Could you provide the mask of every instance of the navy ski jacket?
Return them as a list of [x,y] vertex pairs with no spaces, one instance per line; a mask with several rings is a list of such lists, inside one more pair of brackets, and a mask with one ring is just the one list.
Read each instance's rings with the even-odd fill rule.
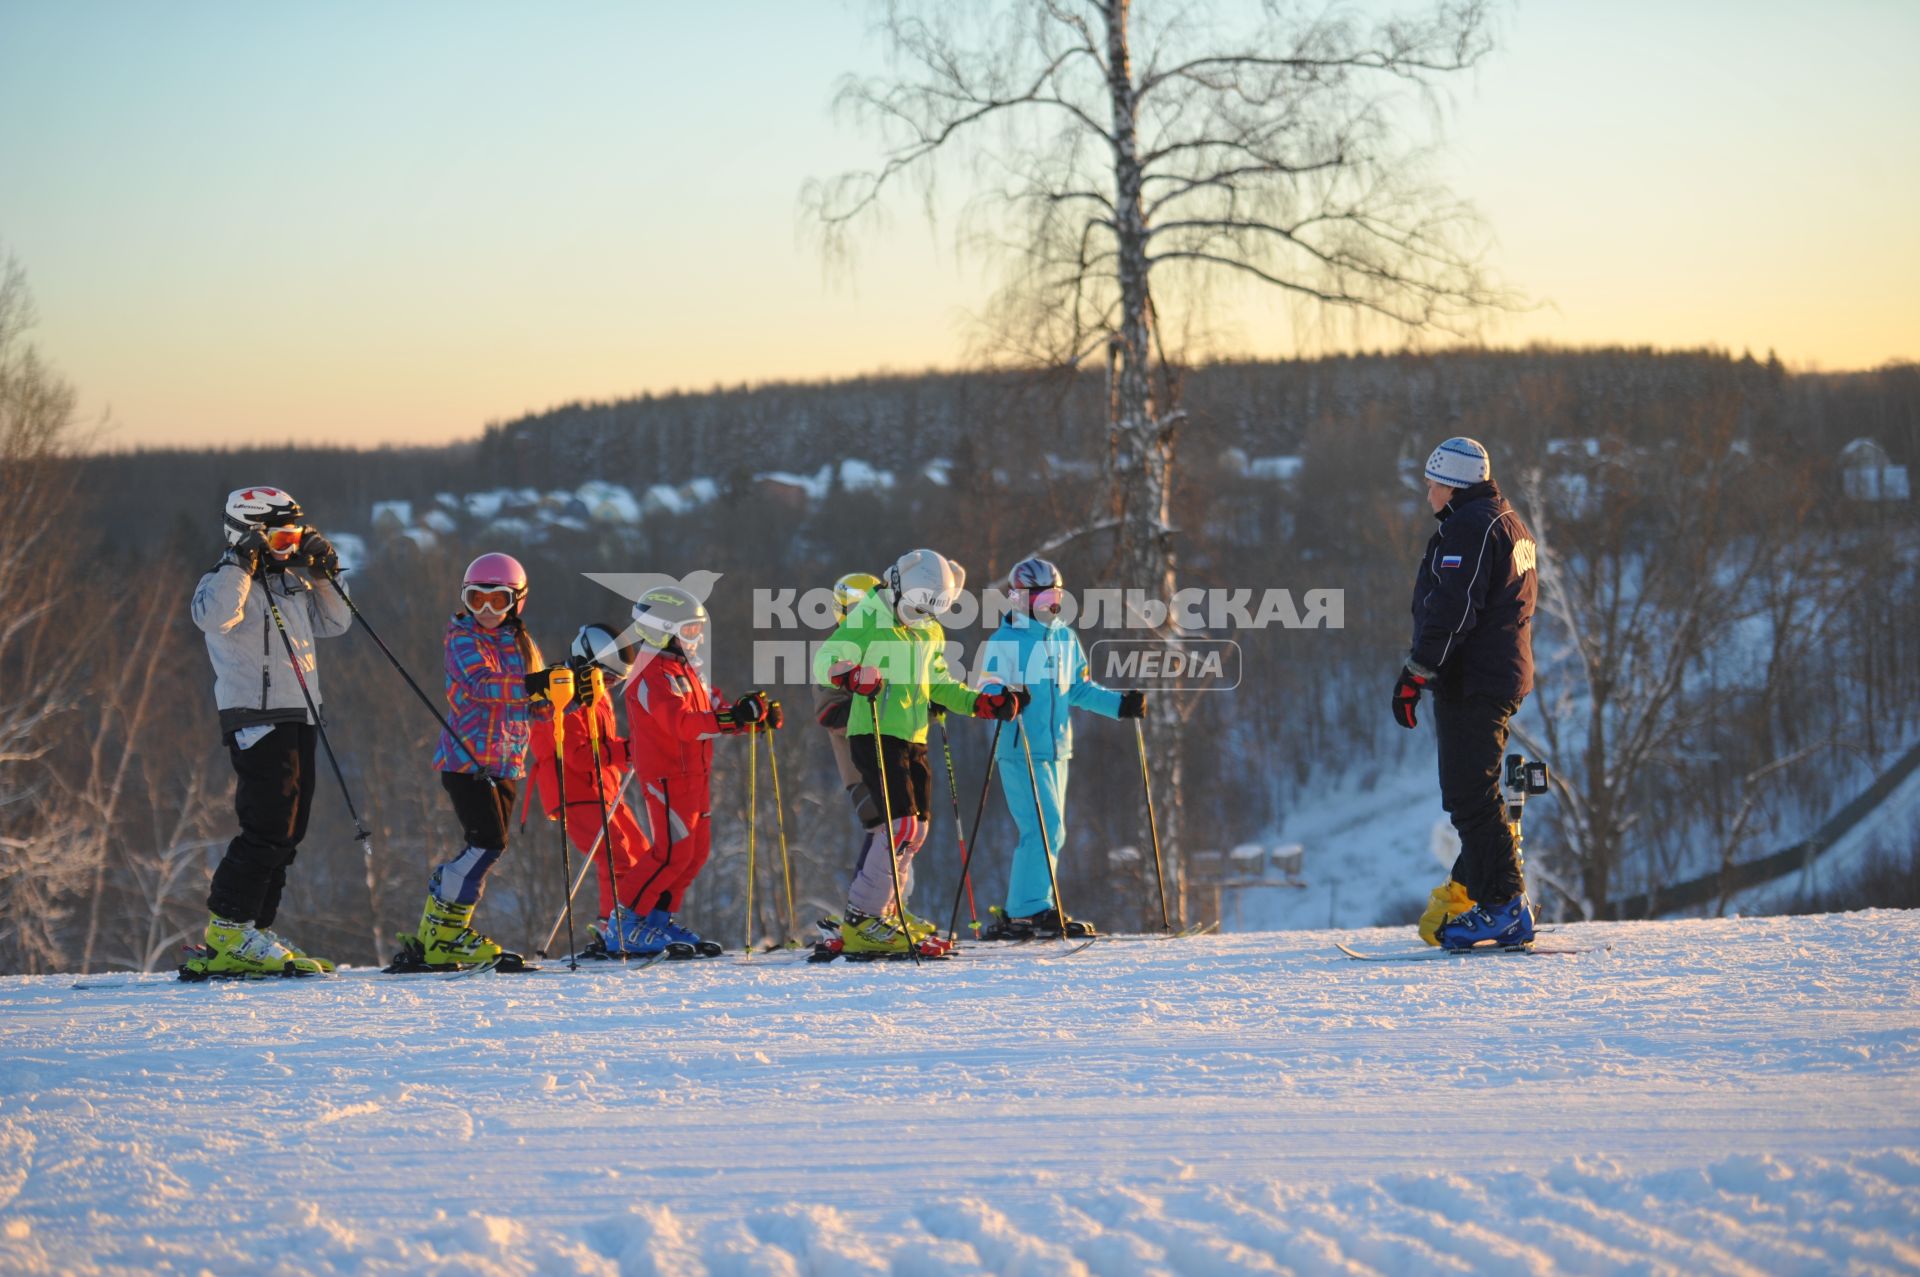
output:
[[1412,662],[1440,673],[1435,693],[1453,696],[1480,694],[1517,702],[1531,692],[1533,684],[1532,621],[1537,601],[1537,547],[1528,530],[1491,480],[1460,490],[1436,516],[1441,525],[1430,540],[1414,586]]

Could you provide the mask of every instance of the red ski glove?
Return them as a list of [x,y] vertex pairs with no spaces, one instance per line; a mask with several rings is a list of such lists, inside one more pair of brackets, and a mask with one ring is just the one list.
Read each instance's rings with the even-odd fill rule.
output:
[[880,673],[876,668],[847,662],[839,662],[829,669],[829,683],[859,696],[872,696],[878,693],[882,685]]
[[978,718],[1006,721],[1014,718],[1023,710],[1024,704],[1018,692],[999,684],[990,684],[982,689],[976,697],[973,708],[973,715]]

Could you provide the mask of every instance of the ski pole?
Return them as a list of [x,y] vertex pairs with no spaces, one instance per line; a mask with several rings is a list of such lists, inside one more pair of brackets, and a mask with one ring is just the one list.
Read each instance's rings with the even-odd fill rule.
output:
[[776,813],[776,827],[786,892],[789,922],[788,946],[797,945],[799,929],[794,897],[792,872],[784,823],[784,814],[775,746],[774,728],[767,729],[769,759]]
[[[600,727],[597,711],[599,698],[608,694],[598,666],[591,666],[587,673],[590,689],[590,702],[585,713],[594,772],[595,788],[601,824],[601,840],[596,846],[604,845],[606,849],[605,859],[613,901],[613,921],[616,927],[620,925],[619,911],[627,907],[619,889],[602,768]],[[586,864],[591,865],[592,851],[586,856]],[[574,893],[570,889],[569,902]]]
[[[602,845],[604,834],[596,834],[594,842],[585,856],[581,871],[574,877],[569,898],[576,896],[592,866],[594,856]],[[546,941],[538,950],[539,956],[546,956],[565,921],[565,909],[554,920]],[[617,804],[621,801],[632,776],[631,771],[622,776],[621,783],[616,789],[612,801]]]
[[371,931],[376,962],[380,957],[380,942],[372,849],[368,832],[360,818],[332,746],[318,707],[309,687],[269,581],[263,573],[257,579],[308,709],[354,825],[356,839],[363,851],[371,914]]
[[[983,819],[987,796],[997,765],[997,744],[1004,727],[1004,720],[996,721],[989,752],[989,761],[980,791],[971,831],[965,841],[962,866],[962,883],[957,885],[954,899],[950,912],[949,937],[957,940],[957,918],[961,897],[970,869],[970,860],[977,843],[977,835]],[[977,916],[974,926],[977,934]]]
[[1050,882],[1055,902],[1055,911],[1060,923],[1060,937],[1064,943],[1068,939],[1067,916],[1059,888],[1053,852],[1037,784],[1037,776],[1031,752],[1030,739],[1024,729],[1024,720],[1016,720],[1016,728],[1025,756],[1026,767],[1032,791],[1036,816],[1048,869]]
[[[553,710],[554,767],[557,793],[560,811],[559,828],[562,868],[562,886],[566,889],[571,878],[570,851],[566,826],[567,808],[564,757],[565,730],[564,726],[565,702],[554,703],[550,693],[549,700]],[[578,971],[577,949],[572,909],[572,894],[569,890],[563,907],[569,942],[568,966],[570,970]]]
[[961,856],[962,882],[967,899],[970,917],[970,929],[978,932],[979,922],[970,875],[968,844],[962,822],[956,775],[945,713],[939,715],[939,723],[945,766],[954,818],[957,844]]
[[756,871],[757,786],[757,753],[758,731],[749,727],[749,769],[747,825],[747,859],[745,936],[743,951],[745,960],[750,961],[753,951],[753,914]]
[[1135,718],[1136,734],[1146,807],[1152,845],[1163,925],[1163,931],[1171,932],[1162,860],[1162,856],[1148,768],[1148,759],[1144,736],[1143,720]]
[[912,934],[904,907],[897,843],[891,811],[890,789],[888,782],[876,690],[867,695],[873,727],[873,737],[887,839],[889,850],[889,863],[896,914],[896,923],[908,943],[908,952],[916,966],[920,961],[918,945]]
[[375,643],[407,684],[478,771],[492,785],[496,780],[464,739],[409,673],[371,625],[339,581],[337,571],[326,573],[326,578],[363,629]]

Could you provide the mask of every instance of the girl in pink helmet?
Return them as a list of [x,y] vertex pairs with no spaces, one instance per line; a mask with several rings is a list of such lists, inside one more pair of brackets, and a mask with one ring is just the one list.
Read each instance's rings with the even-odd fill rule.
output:
[[445,639],[445,680],[452,732],[442,732],[434,760],[465,837],[461,852],[435,869],[417,935],[406,937],[395,967],[443,969],[493,961],[517,964],[518,955],[504,954],[500,945],[470,927],[486,874],[506,848],[517,780],[522,777],[534,722],[546,722],[572,698],[572,671],[564,664],[548,668],[522,621],[528,578],[520,562],[498,551],[477,557],[466,570],[460,596],[462,606],[448,622]]

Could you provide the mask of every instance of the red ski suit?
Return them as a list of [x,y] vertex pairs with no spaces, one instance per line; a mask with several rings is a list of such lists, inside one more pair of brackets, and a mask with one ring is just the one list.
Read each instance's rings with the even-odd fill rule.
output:
[[[627,802],[614,802],[625,767],[628,743],[618,735],[611,693],[598,699],[588,711],[571,705],[565,717],[566,830],[575,848],[585,857],[602,836],[600,801],[604,795],[610,840],[611,864],[607,855],[595,855],[601,918],[610,915],[614,902],[613,877],[617,874],[620,891],[631,908],[637,888],[646,875],[641,858],[648,843]],[[554,773],[554,748],[551,724],[535,723],[532,738],[532,802],[536,794],[548,819],[559,818],[560,796]],[[599,736],[599,789],[595,784],[594,749],[585,715],[590,713]]]
[[648,843],[638,874],[640,884],[633,897],[637,913],[660,907],[671,913],[680,908],[684,891],[702,869],[710,854],[710,783],[714,737],[723,734],[713,695],[696,668],[676,652],[667,649],[642,660],[628,680],[625,693],[629,729],[628,752],[636,786],[644,797]]

